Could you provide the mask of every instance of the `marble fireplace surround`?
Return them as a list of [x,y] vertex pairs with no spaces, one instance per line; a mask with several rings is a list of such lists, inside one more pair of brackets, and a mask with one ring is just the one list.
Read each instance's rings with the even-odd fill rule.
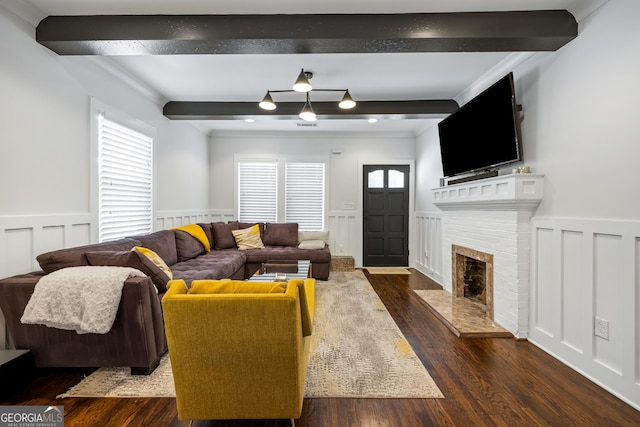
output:
[[483,252],[453,244],[452,247],[452,294],[457,297],[465,298],[465,257],[484,262],[486,266],[485,277],[486,312],[488,318],[494,321],[493,296],[494,281],[493,278],[493,255]]
[[493,320],[519,338],[526,338],[528,334],[529,280],[530,267],[531,225],[530,221],[534,211],[542,200],[544,176],[539,174],[510,174],[432,189],[434,203],[442,212],[442,243],[443,263],[442,268],[443,288],[455,295],[454,283],[456,259],[455,249],[461,247],[468,253],[477,255],[482,253],[493,256],[493,281],[492,304]]

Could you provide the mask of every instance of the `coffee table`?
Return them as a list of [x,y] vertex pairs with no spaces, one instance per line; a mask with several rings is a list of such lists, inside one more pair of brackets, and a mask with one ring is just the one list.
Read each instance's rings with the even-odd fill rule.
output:
[[310,261],[306,260],[270,260],[261,264],[260,268],[247,280],[250,281],[287,281],[292,278],[298,278],[303,279],[311,277],[312,273],[312,265]]

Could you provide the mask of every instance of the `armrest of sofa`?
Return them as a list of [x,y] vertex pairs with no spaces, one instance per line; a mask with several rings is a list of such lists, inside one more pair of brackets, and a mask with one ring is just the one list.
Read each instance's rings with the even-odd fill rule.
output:
[[3,313],[7,327],[15,341],[15,328],[20,325],[20,319],[29,300],[34,291],[35,284],[45,275],[44,271],[31,273],[14,276],[0,280],[0,308]]
[[[0,280],[0,308],[5,316],[5,320],[10,330],[15,326],[21,324],[20,319],[37,283],[45,274],[44,271],[31,273],[14,276]],[[152,299],[142,296],[146,294],[158,300],[156,289],[152,281],[147,277],[133,277],[125,281],[122,293],[121,306],[123,302],[127,305],[136,305],[145,302],[150,306]],[[156,306],[161,307],[157,303]],[[160,319],[162,319],[160,311]]]
[[8,329],[16,348],[28,348],[32,350],[38,367],[91,366],[131,366],[134,373],[149,373],[158,365],[160,356],[167,350],[160,300],[153,282],[147,277],[134,277],[125,281],[118,312],[112,329],[105,335],[87,334],[79,335],[72,331],[60,330],[39,325],[26,325],[21,323],[20,319],[38,281],[45,273],[38,272],[15,276],[0,280],[0,304]]

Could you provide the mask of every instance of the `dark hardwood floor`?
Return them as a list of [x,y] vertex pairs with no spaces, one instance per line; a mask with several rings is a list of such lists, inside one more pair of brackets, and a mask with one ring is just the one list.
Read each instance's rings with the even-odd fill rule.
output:
[[[438,285],[414,269],[412,276],[366,275],[445,396],[445,399],[306,399],[301,417],[295,424],[300,427],[377,426],[523,426],[540,425],[563,426],[640,426],[640,412],[626,404],[526,341],[502,338],[462,339],[455,336],[428,311],[412,289],[439,289]],[[51,370],[43,372],[11,400],[0,401],[0,405],[64,405],[65,426],[187,426],[188,422],[178,420],[173,398],[77,398],[55,399],[91,370]],[[251,420],[247,421],[200,421],[193,424],[197,427],[238,426],[289,426],[288,420]]]

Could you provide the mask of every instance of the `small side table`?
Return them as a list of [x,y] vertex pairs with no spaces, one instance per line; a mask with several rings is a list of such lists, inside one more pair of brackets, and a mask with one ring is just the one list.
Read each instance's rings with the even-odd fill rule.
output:
[[0,385],[0,398],[4,399],[10,397],[11,394],[30,382],[33,377],[35,372],[33,354],[28,350],[0,350]]

